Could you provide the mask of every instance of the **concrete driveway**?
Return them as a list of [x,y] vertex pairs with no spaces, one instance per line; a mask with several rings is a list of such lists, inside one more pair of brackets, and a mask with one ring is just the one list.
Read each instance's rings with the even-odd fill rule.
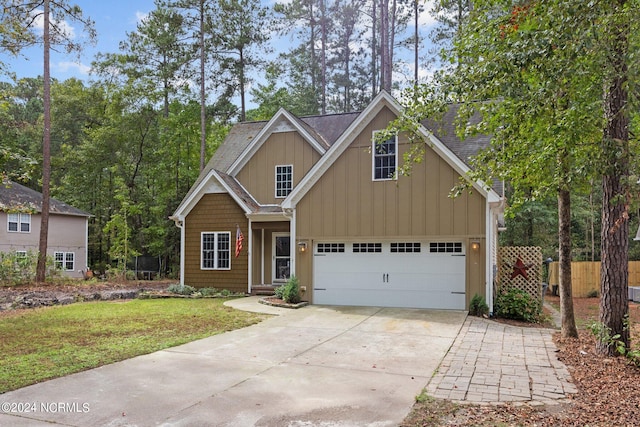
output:
[[[396,426],[408,413],[416,397],[427,384],[456,337],[466,317],[465,312],[428,310],[311,306],[297,310],[275,309],[280,315],[256,325],[88,371],[49,381],[0,395],[3,410],[0,414],[0,425],[25,426],[51,425],[84,426]],[[258,306],[253,297],[237,300],[237,304],[249,310]],[[7,409],[18,411],[7,414]],[[270,309],[260,305],[259,310]]]

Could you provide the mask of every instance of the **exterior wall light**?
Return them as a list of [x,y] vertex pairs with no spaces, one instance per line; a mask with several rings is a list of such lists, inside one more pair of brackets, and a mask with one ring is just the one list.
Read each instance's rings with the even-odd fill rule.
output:
[[307,243],[302,241],[300,242],[298,242],[298,250],[301,254],[302,253],[306,252],[307,248]]
[[471,242],[471,249],[474,251],[478,251],[480,248],[480,242],[476,241],[472,241],[474,242]]

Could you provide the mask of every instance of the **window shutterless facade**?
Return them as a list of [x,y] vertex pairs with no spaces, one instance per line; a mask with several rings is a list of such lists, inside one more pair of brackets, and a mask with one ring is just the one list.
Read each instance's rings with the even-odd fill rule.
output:
[[10,232],[15,232],[30,233],[31,218],[31,214],[21,213],[7,213],[8,223],[7,230]]
[[293,175],[292,171],[293,167],[292,165],[277,165],[275,172],[275,198],[283,198],[287,197],[292,190],[293,184]]
[[230,270],[231,250],[231,232],[201,232],[201,269],[206,270]]
[[383,142],[379,143],[376,140],[374,131],[374,136],[372,144],[373,180],[395,180],[398,160],[397,157],[397,135]]

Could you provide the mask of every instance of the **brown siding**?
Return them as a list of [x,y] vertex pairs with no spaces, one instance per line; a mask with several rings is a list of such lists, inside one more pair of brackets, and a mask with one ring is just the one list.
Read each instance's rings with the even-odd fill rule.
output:
[[[410,177],[401,176],[397,181],[372,181],[370,145],[373,131],[384,128],[393,115],[385,109],[354,141],[334,164],[320,179],[297,206],[298,238],[352,237],[367,236],[388,237],[403,236],[445,237],[456,236],[462,237],[484,235],[485,214],[484,199],[477,191],[465,193],[454,199],[449,197],[450,190],[458,183],[459,174],[431,149],[427,147],[424,162],[414,165]],[[406,140],[400,139],[400,155],[407,149]]]
[[[207,194],[202,198],[185,219],[185,261],[184,284],[196,287],[214,287],[218,289],[226,289],[237,292],[247,292],[248,288],[248,221],[243,211],[228,194]],[[231,270],[201,270],[201,236],[201,232],[231,232]],[[235,257],[235,246],[236,224],[239,225],[245,239],[242,252],[238,258]]]
[[[476,293],[484,295],[485,275],[485,244],[483,239],[480,252],[472,255],[469,243],[471,238],[483,238],[485,234],[485,199],[476,191],[465,193],[454,199],[449,197],[451,189],[458,183],[460,175],[432,149],[426,146],[423,162],[414,164],[410,176],[402,176],[396,181],[372,181],[372,169],[371,144],[373,131],[385,128],[388,122],[396,117],[387,109],[381,111],[309,191],[297,206],[297,238],[308,240],[311,245],[314,240],[335,238],[344,239],[369,236],[379,238],[410,236],[426,239],[433,238],[462,240],[467,246],[467,300]],[[310,285],[312,278],[311,253],[298,257],[297,264],[301,285]],[[407,139],[400,137],[399,163],[408,147]]]
[[293,186],[299,183],[313,165],[319,160],[320,156],[318,152],[296,132],[282,132],[271,135],[236,176],[238,180],[260,204],[277,204],[281,202],[281,198],[275,199],[275,165],[293,165]]

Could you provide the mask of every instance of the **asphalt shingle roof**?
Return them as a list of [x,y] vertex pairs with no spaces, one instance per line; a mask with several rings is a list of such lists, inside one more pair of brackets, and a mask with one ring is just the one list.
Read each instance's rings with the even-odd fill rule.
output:
[[[0,182],[0,210],[13,209],[23,207],[34,209],[38,212],[41,212],[42,206],[42,194],[36,191],[17,183],[10,181],[5,182]],[[88,217],[92,215],[56,199],[50,198],[50,213],[68,215]]]

